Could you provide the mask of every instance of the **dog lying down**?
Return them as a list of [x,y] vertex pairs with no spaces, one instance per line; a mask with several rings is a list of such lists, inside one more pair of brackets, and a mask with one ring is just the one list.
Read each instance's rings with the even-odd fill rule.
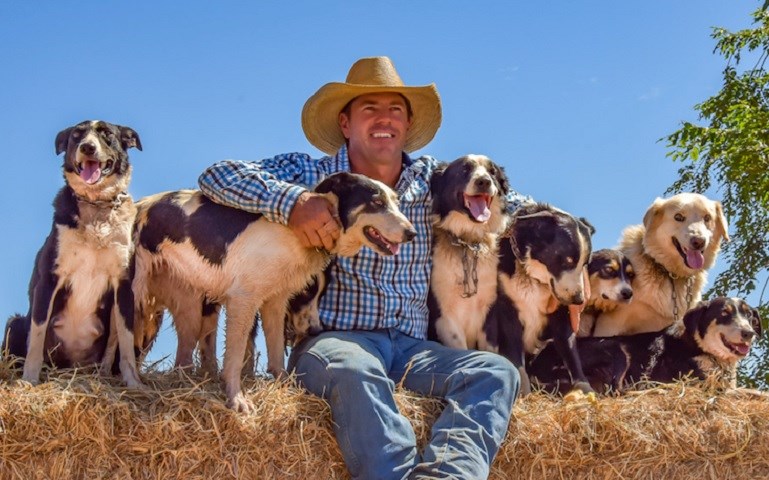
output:
[[[712,374],[729,376],[734,372],[737,362],[747,356],[754,340],[762,334],[760,314],[742,299],[718,297],[708,301],[703,301],[685,314],[681,323],[659,331],[624,336],[577,338],[577,346],[584,373],[595,390],[601,392],[621,392],[642,381],[668,383],[687,376],[703,379]],[[529,374],[540,387],[547,391],[565,393],[572,382],[568,373],[563,367],[560,357],[553,348],[547,347],[529,364]]]
[[[225,327],[225,348],[222,374],[227,398],[227,407],[246,413],[254,408],[242,393],[240,377],[251,329],[257,312],[261,314],[267,349],[268,371],[277,377],[285,374],[284,363],[286,307],[291,296],[305,288],[313,276],[320,274],[331,259],[328,252],[303,247],[296,236],[287,226],[267,220],[261,215],[216,204],[198,191],[188,190],[159,194],[141,201],[135,229],[136,270],[133,284],[138,310],[150,311],[158,279],[186,292],[193,304],[188,318],[174,318],[178,331],[180,322],[200,323],[200,305],[204,299],[224,305],[227,313]],[[332,254],[354,256],[364,245],[381,255],[395,255],[401,243],[411,241],[416,235],[414,227],[399,210],[395,192],[384,184],[360,175],[343,172],[329,176],[315,187],[315,192],[323,194],[337,209],[343,228]]]

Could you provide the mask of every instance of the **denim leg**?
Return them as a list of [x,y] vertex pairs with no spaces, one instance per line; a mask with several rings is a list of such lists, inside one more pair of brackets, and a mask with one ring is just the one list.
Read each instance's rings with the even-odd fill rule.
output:
[[510,361],[497,354],[472,350],[456,350],[437,343],[416,340],[402,334],[395,344],[403,350],[397,350],[390,376],[396,382],[403,381],[403,385],[410,390],[426,395],[444,398],[446,402],[445,409],[433,425],[430,442],[425,448],[421,461],[415,468],[410,478],[420,478],[483,479],[488,477],[491,464],[506,434],[513,404],[520,387],[519,373]]
[[399,413],[393,399],[394,383],[387,374],[392,361],[392,348],[389,331],[385,330],[368,332],[326,332],[308,339],[292,352],[289,364],[294,370],[300,383],[310,392],[326,399],[330,405],[336,438],[351,476],[356,479],[404,479],[418,461],[415,435],[409,421]]

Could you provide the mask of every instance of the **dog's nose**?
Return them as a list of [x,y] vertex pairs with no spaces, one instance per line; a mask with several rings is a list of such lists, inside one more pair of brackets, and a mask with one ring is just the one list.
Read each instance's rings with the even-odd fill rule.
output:
[[695,249],[700,250],[704,247],[706,242],[704,238],[700,237],[693,237],[690,239],[690,243],[691,247]]
[[89,156],[94,154],[96,149],[95,150],[95,145],[89,142],[81,144],[79,148],[81,153],[82,153]]
[[479,177],[474,182],[477,189],[482,190],[486,190],[490,187],[491,183],[491,180],[487,177]]
[[582,293],[578,293],[573,296],[571,300],[571,304],[576,305],[580,305],[584,303],[584,294]]
[[633,293],[632,289],[628,288],[623,288],[620,293],[621,297],[626,300],[632,299]]
[[409,242],[413,240],[417,235],[417,233],[413,228],[411,229],[406,229],[404,232],[404,240],[405,242]]
[[741,336],[744,341],[751,341],[756,335],[754,331],[752,330],[747,329],[743,329],[741,332]]

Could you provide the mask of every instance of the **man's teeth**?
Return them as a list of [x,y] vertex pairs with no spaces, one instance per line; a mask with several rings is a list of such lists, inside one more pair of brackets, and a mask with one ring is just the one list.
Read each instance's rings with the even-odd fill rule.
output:
[[390,138],[394,135],[387,133],[375,133],[371,135],[375,138]]

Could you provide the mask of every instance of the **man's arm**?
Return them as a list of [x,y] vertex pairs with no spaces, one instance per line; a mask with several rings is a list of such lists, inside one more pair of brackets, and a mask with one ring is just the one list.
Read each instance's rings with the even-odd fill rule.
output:
[[304,246],[331,249],[340,232],[335,210],[324,198],[309,191],[308,187],[317,183],[327,174],[322,170],[318,161],[311,159],[308,155],[295,153],[282,155],[256,162],[227,160],[216,163],[202,173],[198,181],[202,192],[213,201],[228,206],[255,213],[262,213],[268,220],[289,226]]

